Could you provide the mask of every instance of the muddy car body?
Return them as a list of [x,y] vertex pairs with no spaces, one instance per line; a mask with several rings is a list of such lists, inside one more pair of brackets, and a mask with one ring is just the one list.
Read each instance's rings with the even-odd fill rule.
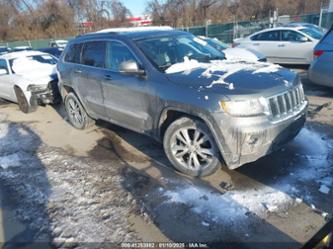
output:
[[254,161],[278,148],[294,137],[303,126],[306,118],[307,103],[300,80],[296,74],[279,66],[267,63],[227,61],[220,52],[209,46],[205,47],[197,38],[187,33],[173,30],[145,30],[126,32],[102,32],[78,37],[69,43],[57,66],[60,91],[72,124],[81,129],[88,127],[92,119],[102,119],[150,136],[162,142],[168,158],[177,169],[185,173],[196,176],[208,175],[215,171],[223,160],[230,169],[234,169],[246,163]]

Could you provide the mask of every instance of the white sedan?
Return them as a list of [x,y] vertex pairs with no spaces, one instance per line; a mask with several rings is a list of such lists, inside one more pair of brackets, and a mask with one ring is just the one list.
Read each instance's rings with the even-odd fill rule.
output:
[[55,72],[55,66],[57,62],[57,59],[51,55],[45,53],[34,51],[23,51],[21,52],[16,52],[10,53],[0,56],[0,98],[14,102],[19,104],[20,109],[25,113],[29,113],[37,108],[38,104],[46,104],[53,103],[56,99],[53,91],[57,89],[57,76]]
[[313,49],[319,41],[324,35],[324,33],[305,27],[277,27],[279,28],[266,29],[251,35],[248,37],[234,40],[234,46],[246,48],[255,50],[264,54],[270,62],[282,64],[296,64],[307,65],[311,63],[313,59]]

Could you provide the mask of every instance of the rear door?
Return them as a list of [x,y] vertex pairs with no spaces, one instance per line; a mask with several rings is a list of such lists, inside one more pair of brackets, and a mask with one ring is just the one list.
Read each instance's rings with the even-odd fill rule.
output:
[[79,96],[85,107],[88,113],[93,114],[96,118],[100,118],[104,117],[105,113],[104,103],[102,89],[102,83],[104,79],[105,71],[105,65],[106,43],[105,41],[93,41],[84,43],[82,50],[80,64],[76,64],[72,71],[73,75],[72,77],[76,92]]
[[278,60],[279,56],[279,49],[278,45],[280,41],[280,31],[278,30],[271,30],[273,31],[268,31],[260,33],[252,37],[251,38],[252,42],[251,43],[250,49],[253,49],[263,54],[267,57],[267,59],[273,62],[277,62],[275,61]]
[[280,63],[299,64],[310,64],[312,59],[313,49],[315,45],[312,40],[300,33],[296,31],[292,30],[281,30],[281,41],[278,45],[280,49]]
[[8,100],[15,101],[16,101],[16,99],[14,89],[14,85],[13,78],[11,74],[7,60],[3,59],[0,59],[0,70],[4,72],[0,72],[0,97]]
[[156,108],[151,104],[153,103],[152,98],[154,98],[153,94],[149,94],[146,87],[149,82],[141,76],[131,75],[125,75],[119,72],[119,68],[120,64],[126,61],[135,61],[140,65],[141,63],[129,47],[122,42],[114,40],[112,41],[108,41],[107,46],[106,68],[108,69],[103,81],[102,87],[103,85],[104,102],[108,118],[112,122],[124,127],[143,133],[151,131],[153,124],[150,110]]

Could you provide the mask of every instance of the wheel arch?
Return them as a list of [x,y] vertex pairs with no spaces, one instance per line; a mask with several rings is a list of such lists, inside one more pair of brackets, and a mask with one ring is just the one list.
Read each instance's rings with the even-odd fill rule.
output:
[[199,112],[194,113],[190,111],[179,108],[173,107],[169,107],[167,108],[166,108],[161,112],[158,124],[158,136],[161,141],[163,141],[164,134],[169,125],[176,120],[182,117],[187,117],[199,120],[205,123],[206,124],[214,139],[216,144],[217,144],[220,154],[224,162],[224,156],[226,152],[224,146],[225,145],[223,137],[219,136],[215,128],[214,129],[213,121],[208,119],[207,116]]

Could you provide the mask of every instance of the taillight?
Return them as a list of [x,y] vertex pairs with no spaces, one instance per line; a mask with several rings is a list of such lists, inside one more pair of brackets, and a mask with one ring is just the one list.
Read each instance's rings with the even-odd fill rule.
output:
[[315,50],[314,53],[314,57],[319,57],[323,55],[324,53],[324,51],[322,50]]

